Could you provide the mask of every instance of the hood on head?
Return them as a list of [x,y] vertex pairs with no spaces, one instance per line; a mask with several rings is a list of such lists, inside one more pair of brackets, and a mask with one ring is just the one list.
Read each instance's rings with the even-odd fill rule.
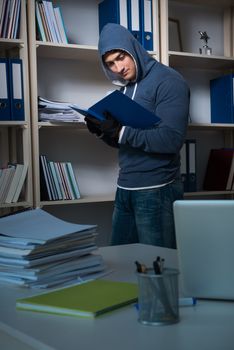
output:
[[120,78],[118,74],[111,72],[103,63],[103,55],[109,51],[118,49],[125,51],[131,55],[136,65],[136,70],[137,74],[136,78],[136,82],[142,79],[148,72],[152,66],[155,62],[155,61],[142,46],[136,38],[124,27],[118,24],[108,23],[103,28],[100,34],[98,46],[99,53],[102,66],[104,71],[106,75],[112,82],[114,84],[124,86],[122,85],[127,85],[128,82]]

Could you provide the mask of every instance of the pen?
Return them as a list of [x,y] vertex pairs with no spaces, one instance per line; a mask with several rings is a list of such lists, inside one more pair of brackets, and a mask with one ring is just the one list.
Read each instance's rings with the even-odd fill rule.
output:
[[153,261],[153,266],[155,274],[162,274],[163,272],[164,263],[164,259],[159,256],[157,256],[156,260]]
[[[196,298],[190,297],[180,297],[179,300],[179,307],[190,306],[194,306],[198,303],[197,302]],[[139,310],[139,304],[137,303],[135,304],[134,305],[137,310]]]

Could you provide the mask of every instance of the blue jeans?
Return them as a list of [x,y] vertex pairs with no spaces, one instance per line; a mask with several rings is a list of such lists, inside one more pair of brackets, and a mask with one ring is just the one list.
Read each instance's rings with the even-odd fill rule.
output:
[[169,248],[176,248],[176,243],[173,210],[173,201],[183,198],[183,184],[178,180],[174,182],[159,188],[140,190],[125,190],[117,187],[114,210],[112,220],[112,233],[111,244],[114,245],[137,243],[149,244]]

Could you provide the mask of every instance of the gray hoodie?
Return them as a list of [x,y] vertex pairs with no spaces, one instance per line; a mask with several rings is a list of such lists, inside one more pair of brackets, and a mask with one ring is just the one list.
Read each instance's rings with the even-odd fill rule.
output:
[[[135,129],[131,127],[125,127],[119,146],[119,164],[120,168],[118,182],[118,186],[126,188],[139,188],[155,186],[167,183],[174,180],[180,176],[180,161],[179,152],[183,144],[185,138],[188,121],[189,105],[189,88],[182,76],[174,70],[160,63],[150,56],[147,52],[127,29],[117,24],[109,23],[103,29],[100,35],[98,48],[103,68],[106,75],[114,84],[122,86],[121,90],[128,96],[147,109],[154,113],[161,118],[161,122],[153,127],[148,129]],[[135,82],[121,81],[118,76],[105,67],[102,61],[102,56],[107,52],[114,49],[119,49],[128,52],[132,57],[136,65],[137,76]]]

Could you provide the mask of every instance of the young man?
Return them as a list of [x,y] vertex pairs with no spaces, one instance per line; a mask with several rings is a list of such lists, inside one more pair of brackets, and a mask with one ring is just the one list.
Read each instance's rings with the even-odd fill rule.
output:
[[137,129],[122,125],[107,112],[105,121],[101,122],[90,116],[86,117],[87,126],[90,132],[95,134],[108,144],[119,148],[119,174],[112,223],[112,244],[125,244],[137,242],[172,248],[176,248],[173,214],[173,201],[183,198],[183,189],[180,177],[180,158],[179,153],[184,141],[188,122],[189,104],[189,88],[180,74],[152,58],[128,30],[118,24],[106,24],[101,33],[99,40],[99,52],[104,72],[113,84],[120,85],[122,92],[156,115],[161,119],[160,123],[148,129]]

